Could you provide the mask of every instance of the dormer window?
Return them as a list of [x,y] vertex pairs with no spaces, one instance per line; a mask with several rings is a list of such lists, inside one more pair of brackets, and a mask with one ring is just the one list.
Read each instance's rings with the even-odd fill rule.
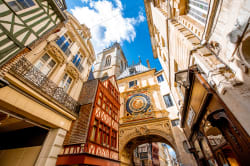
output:
[[189,0],[188,7],[188,15],[190,16],[194,19],[203,24],[207,23],[206,22],[206,19],[208,11],[208,3],[203,1],[193,0]]
[[129,71],[130,75],[138,73],[136,71],[136,68],[134,67],[130,68]]

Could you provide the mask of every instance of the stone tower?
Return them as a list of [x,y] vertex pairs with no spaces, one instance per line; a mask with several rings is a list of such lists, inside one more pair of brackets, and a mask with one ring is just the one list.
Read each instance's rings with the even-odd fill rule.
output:
[[102,52],[98,53],[96,61],[94,64],[94,69],[93,73],[95,78],[101,78],[114,75],[117,77],[126,69],[127,65],[127,61],[126,59],[119,43],[114,43],[113,45],[103,50]]

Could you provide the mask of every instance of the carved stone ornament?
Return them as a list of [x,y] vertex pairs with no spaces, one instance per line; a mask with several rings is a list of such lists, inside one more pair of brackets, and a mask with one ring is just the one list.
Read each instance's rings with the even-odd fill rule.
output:
[[52,57],[56,59],[59,63],[61,65],[65,63],[66,59],[63,54],[64,54],[61,49],[59,49],[55,43],[51,42],[45,47],[45,51],[49,53]]
[[70,63],[68,63],[65,70],[66,70],[67,74],[68,73],[77,80],[79,79],[79,73],[75,67]]
[[138,127],[136,128],[136,132],[141,135],[147,135],[145,134],[149,133],[149,128],[148,130],[147,126],[141,126],[143,127]]

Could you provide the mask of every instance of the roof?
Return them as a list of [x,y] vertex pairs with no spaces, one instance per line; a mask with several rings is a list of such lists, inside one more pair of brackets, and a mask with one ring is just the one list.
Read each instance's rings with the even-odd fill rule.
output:
[[138,63],[138,64],[127,67],[120,76],[119,75],[117,79],[119,79],[117,80],[131,76],[136,75],[140,73],[141,73],[152,70],[152,69],[149,68],[145,66],[140,63]]
[[80,104],[81,105],[92,103],[94,102],[96,92],[98,84],[98,80],[96,79],[92,80],[90,80],[84,83],[80,94],[79,101],[78,101]]

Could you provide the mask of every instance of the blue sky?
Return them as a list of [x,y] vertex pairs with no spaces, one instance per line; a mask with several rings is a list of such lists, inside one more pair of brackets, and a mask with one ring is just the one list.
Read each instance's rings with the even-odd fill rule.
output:
[[116,41],[121,43],[122,48],[125,55],[128,61],[129,65],[133,63],[139,63],[139,57],[140,55],[143,64],[146,65],[146,59],[149,59],[151,67],[160,70],[161,66],[158,60],[153,58],[152,50],[144,6],[143,0],[66,0],[68,11],[74,15],[78,19],[80,23],[83,23],[89,27],[91,31],[92,37],[92,42],[94,46],[96,53],[107,47]]

